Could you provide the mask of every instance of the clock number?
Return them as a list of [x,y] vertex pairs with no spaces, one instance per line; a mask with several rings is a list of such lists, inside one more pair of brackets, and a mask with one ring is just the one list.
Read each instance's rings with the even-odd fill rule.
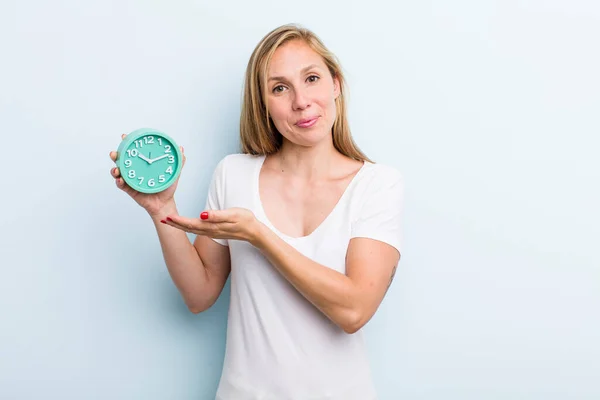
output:
[[169,166],[165,172],[171,174],[173,173],[173,170],[171,166]]
[[159,145],[162,146],[162,142],[161,138],[157,138]]
[[173,155],[172,155],[168,157],[169,161],[167,162],[170,164],[174,163],[174,159],[175,159]]
[[143,185],[142,184],[144,180],[144,177],[138,177],[139,183],[139,185]]
[[152,136],[147,136],[143,138],[145,139],[144,140],[145,144],[154,144],[154,137]]
[[125,162],[124,163],[127,168],[131,167],[132,163],[132,161],[130,160],[125,160]]
[[154,179],[149,179],[148,184],[149,187],[153,187],[155,186],[155,182]]
[[137,157],[138,153],[139,152],[135,149],[130,149],[132,150],[127,150],[127,153],[129,157]]
[[135,178],[136,174],[135,175],[135,170],[129,170],[128,174],[129,178]]
[[171,146],[169,145],[165,145],[165,153],[170,153],[171,151]]
[[135,142],[136,148],[143,147],[143,142],[140,138],[140,140],[136,140]]
[[159,175],[159,183],[162,183],[166,181],[165,176],[163,175]]

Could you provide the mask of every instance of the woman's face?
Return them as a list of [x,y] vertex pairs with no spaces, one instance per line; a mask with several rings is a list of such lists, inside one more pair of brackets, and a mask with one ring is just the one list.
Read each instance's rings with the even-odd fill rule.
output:
[[293,40],[278,48],[273,55],[268,71],[266,87],[269,112],[274,124],[279,132],[289,141],[302,146],[313,146],[325,139],[330,140],[332,127],[336,117],[336,109],[335,100],[339,94],[339,80],[333,78],[320,55],[313,51],[303,40]]

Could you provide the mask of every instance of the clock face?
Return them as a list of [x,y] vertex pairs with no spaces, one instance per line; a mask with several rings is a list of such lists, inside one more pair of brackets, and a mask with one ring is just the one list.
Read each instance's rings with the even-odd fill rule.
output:
[[164,190],[174,183],[178,176],[181,164],[181,155],[178,147],[171,139],[157,132],[149,131],[134,136],[129,139],[119,154],[121,175],[128,185],[138,191],[145,193],[155,193]]

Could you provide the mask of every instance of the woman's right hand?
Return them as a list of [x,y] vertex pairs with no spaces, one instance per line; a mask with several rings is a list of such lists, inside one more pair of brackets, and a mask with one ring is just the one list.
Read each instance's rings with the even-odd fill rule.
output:
[[[148,194],[142,193],[132,188],[125,182],[121,176],[121,173],[118,167],[111,168],[111,174],[115,180],[116,186],[131,197],[152,216],[159,216],[165,210],[170,210],[165,212],[171,212],[174,205],[174,194],[176,190],[180,175],[174,183],[165,190],[154,194]],[[117,155],[117,151],[111,151],[110,156],[111,160],[116,163]],[[186,158],[182,151],[184,151],[182,146],[180,146],[183,158],[182,163],[182,168],[185,164]],[[123,133],[121,136],[122,140],[127,136]]]

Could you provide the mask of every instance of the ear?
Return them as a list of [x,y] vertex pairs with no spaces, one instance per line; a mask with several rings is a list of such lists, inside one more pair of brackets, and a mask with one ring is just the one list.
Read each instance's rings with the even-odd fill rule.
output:
[[334,91],[334,99],[337,99],[341,93],[340,83],[338,77],[336,76],[333,77]]

